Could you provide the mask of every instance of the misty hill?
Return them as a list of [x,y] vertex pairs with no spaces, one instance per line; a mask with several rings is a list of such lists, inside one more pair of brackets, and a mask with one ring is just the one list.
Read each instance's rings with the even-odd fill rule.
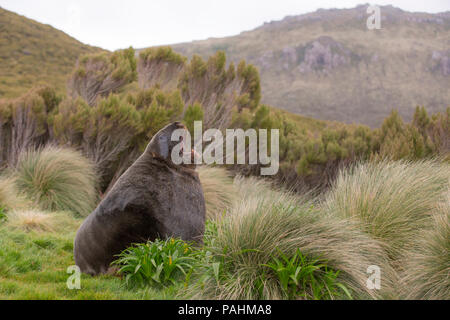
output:
[[372,126],[379,126],[392,108],[396,108],[405,120],[411,120],[415,107],[422,104],[431,112],[443,111],[450,103],[450,12],[435,14],[406,12],[391,6],[381,6],[381,30],[367,30],[366,21],[369,16],[366,11],[368,5],[362,5],[352,9],[342,9],[318,10],[312,13],[296,16],[289,16],[280,21],[275,21],[233,37],[217,38],[174,45],[174,50],[191,57],[195,52],[206,58],[218,50],[224,50],[228,58],[236,62],[242,59],[259,67],[262,83],[263,102],[292,112],[321,119],[363,123]]
[[61,90],[65,88],[67,75],[71,72],[78,57],[83,54],[97,52],[101,49],[85,45],[64,33],[48,25],[42,24],[12,12],[0,8],[0,98],[17,96],[26,91],[34,85],[45,82]]

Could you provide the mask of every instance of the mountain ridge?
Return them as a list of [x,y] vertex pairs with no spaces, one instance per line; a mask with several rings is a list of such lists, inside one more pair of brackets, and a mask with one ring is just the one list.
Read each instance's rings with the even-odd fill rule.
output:
[[[237,35],[223,38],[215,38],[171,45],[178,52],[189,57],[197,53],[205,58],[220,50],[226,51],[228,61],[238,62],[243,59],[257,67],[261,73],[262,103],[307,117],[349,123],[360,123],[375,127],[379,126],[392,109],[397,109],[405,121],[410,121],[417,105],[425,106],[431,113],[444,111],[450,104],[450,20],[450,11],[433,14],[420,12],[412,13],[390,6],[381,6],[381,30],[367,31],[366,20],[369,16],[366,12],[367,4],[348,9],[319,9],[314,12],[286,17],[280,20],[268,22],[252,30],[244,31]],[[48,83],[63,92],[66,85],[66,79],[80,55],[108,50],[85,45],[61,31],[4,9],[0,7],[0,98],[16,97],[38,83]]]
[[362,123],[374,127],[379,126],[392,109],[397,109],[405,120],[410,121],[417,105],[425,106],[432,112],[444,111],[450,104],[450,56],[450,11],[435,14],[419,12],[411,13],[392,6],[381,6],[381,30],[367,30],[366,21],[369,16],[366,12],[367,5],[360,5],[350,9],[320,9],[314,12],[295,16],[288,16],[281,20],[268,22],[252,30],[242,32],[235,36],[209,39],[171,45],[177,52],[190,57],[196,53],[206,58],[218,50],[225,51],[229,60],[236,63],[242,58],[260,68],[263,97],[262,102],[295,113],[326,120],[336,120],[348,123]]

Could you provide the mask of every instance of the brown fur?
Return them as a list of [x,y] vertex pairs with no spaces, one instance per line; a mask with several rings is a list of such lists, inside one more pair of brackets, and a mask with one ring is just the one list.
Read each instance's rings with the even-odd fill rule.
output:
[[107,272],[116,255],[134,243],[144,242],[158,238],[178,237],[184,240],[201,242],[204,230],[205,216],[205,204],[202,188],[197,174],[192,166],[174,165],[170,159],[172,148],[179,142],[170,142],[170,136],[175,129],[184,128],[180,123],[176,122],[167,126],[155,135],[142,155],[135,162],[119,179],[95,210],[87,218],[78,231],[74,243],[74,256],[76,265],[80,267],[82,272],[94,275]]

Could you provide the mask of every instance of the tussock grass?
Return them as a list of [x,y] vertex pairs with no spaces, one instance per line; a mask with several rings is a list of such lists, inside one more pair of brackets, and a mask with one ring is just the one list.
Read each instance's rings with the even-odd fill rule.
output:
[[27,200],[23,197],[19,195],[17,188],[15,184],[15,179],[11,176],[0,176],[0,208],[7,209],[5,210],[10,210],[14,208],[23,208],[28,205]]
[[405,260],[406,264],[405,270],[402,276],[402,296],[407,299],[450,299],[450,190],[446,199],[437,207],[433,220],[433,224],[431,228],[423,233],[414,249],[410,251]]
[[431,213],[437,204],[442,200],[449,183],[450,171],[450,165],[430,160],[413,162],[403,161],[384,161],[359,164],[349,170],[341,171],[333,187],[326,197],[322,207],[329,215],[345,217],[357,222],[364,231],[382,242],[391,259],[396,261],[410,250],[419,232],[431,225]]
[[49,146],[36,151],[32,150],[21,154],[15,171],[17,187],[22,191],[38,206],[43,210],[53,210],[70,211],[81,216],[86,216],[94,209],[98,197],[96,188],[97,182],[94,168],[92,164],[78,152],[68,149]]
[[266,180],[254,177],[250,177],[236,176],[234,180],[234,185],[239,195],[234,204],[237,205],[247,201],[249,199],[262,198],[269,197],[273,197],[274,194],[281,195],[281,192],[276,189],[271,183]]
[[238,198],[238,194],[236,188],[233,183],[233,179],[229,175],[225,169],[221,168],[205,166],[202,166],[197,169],[202,186],[204,194],[206,206],[206,214],[208,219],[216,219],[223,215],[226,209],[230,208],[234,201]]
[[79,225],[66,212],[44,212],[40,210],[32,209],[26,210],[15,210],[8,212],[6,226],[15,229],[20,229],[27,232],[33,231],[40,232],[55,232],[62,231],[68,228],[74,228]]
[[[217,223],[217,229],[207,241],[207,251],[211,252],[212,264],[216,263],[216,277],[208,277],[202,285],[203,290],[194,294],[195,297],[218,299],[281,299],[287,297],[275,273],[267,265],[273,262],[273,257],[277,257],[281,251],[287,257],[294,257],[299,250],[304,255],[326,265],[335,271],[339,271],[338,281],[352,293],[353,298],[377,298],[394,295],[394,285],[396,277],[380,244],[358,229],[349,221],[322,215],[308,203],[286,192],[269,192],[267,183],[237,178],[236,182],[240,189],[247,191],[242,200],[235,203],[229,214],[222,221]],[[383,271],[383,285],[381,291],[369,290],[366,285],[367,275],[367,266],[377,264]],[[314,283],[310,282],[304,290],[309,291],[313,290]],[[331,298],[345,298],[344,293]]]
[[9,212],[7,216],[7,226],[14,228],[19,228],[25,231],[32,231],[30,230],[46,232],[55,230],[55,222],[54,215],[50,213],[46,213],[39,210],[32,210],[16,211]]
[[[127,288],[121,279],[108,276],[94,277],[82,276],[82,290],[67,290],[67,267],[73,264],[73,237],[82,220],[63,212],[47,212],[42,209],[8,209],[0,226],[0,298],[48,299],[112,299],[197,298],[220,299],[348,299],[347,289],[353,299],[385,299],[392,298],[421,299],[448,299],[450,295],[450,213],[449,166],[435,161],[409,162],[382,162],[361,164],[341,173],[333,188],[320,201],[276,189],[266,180],[238,177],[232,180],[219,168],[200,168],[201,183],[208,186],[205,197],[210,209],[203,248],[197,248],[194,267],[184,281],[172,281],[165,287]],[[48,155],[42,156],[47,149],[25,154],[31,158],[18,164],[17,172],[0,179],[0,191],[9,188],[13,206],[21,178],[30,177],[24,181],[47,181],[50,177],[56,181],[48,184],[38,182],[38,186],[59,186],[55,189],[36,188],[31,184],[33,190],[65,190],[57,196],[76,196],[71,205],[83,198],[78,193],[86,190],[83,178],[77,178],[69,190],[65,177],[73,177],[71,169],[63,173],[61,180],[58,174],[66,169],[64,162],[73,161],[74,157],[61,157],[58,149],[51,147]],[[367,287],[367,267],[377,265],[381,270],[381,290],[372,290]],[[305,272],[293,280],[289,275],[297,275],[298,266]],[[38,204],[29,189],[20,188]],[[169,267],[173,264],[174,258],[171,254],[167,258]],[[228,187],[233,193],[223,192]],[[223,200],[222,196],[234,195]],[[76,174],[85,172],[80,169]]]

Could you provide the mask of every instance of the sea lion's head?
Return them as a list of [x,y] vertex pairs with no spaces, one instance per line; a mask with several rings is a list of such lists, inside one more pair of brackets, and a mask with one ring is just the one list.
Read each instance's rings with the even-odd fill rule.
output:
[[[181,136],[179,141],[172,141],[172,136],[175,130],[187,130],[186,126],[181,123],[177,121],[168,125],[159,131],[154,135],[146,149],[146,153],[150,153],[154,157],[161,158],[168,161],[172,162],[171,156],[173,148],[181,143],[186,137]],[[192,150],[186,150],[182,148],[180,150],[180,157],[183,157],[183,152],[187,152],[191,154],[191,160],[194,160],[195,152]]]

